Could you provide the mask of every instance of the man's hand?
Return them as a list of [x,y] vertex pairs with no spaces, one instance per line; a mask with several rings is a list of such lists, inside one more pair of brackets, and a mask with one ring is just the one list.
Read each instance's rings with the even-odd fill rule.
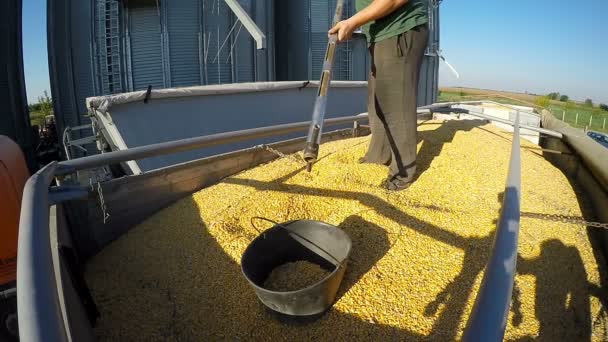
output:
[[336,24],[329,32],[329,34],[337,34],[338,41],[341,42],[350,39],[355,29],[368,23],[386,16],[408,3],[409,0],[373,0],[371,4],[350,18]]
[[337,34],[337,38],[338,42],[342,42],[350,39],[357,26],[353,23],[351,19],[347,19],[339,22],[331,29],[327,32],[331,35],[333,34]]

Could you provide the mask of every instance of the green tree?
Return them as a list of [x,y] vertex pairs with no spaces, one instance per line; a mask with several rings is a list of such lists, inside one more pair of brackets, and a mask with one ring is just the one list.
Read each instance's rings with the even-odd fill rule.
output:
[[40,104],[38,103],[34,103],[36,104],[32,104],[28,105],[28,108],[30,112],[33,112],[40,111]]
[[569,101],[569,97],[566,95],[561,95],[559,99],[560,102],[567,102]]
[[599,108],[605,111],[608,111],[608,105],[607,105],[603,103],[601,103],[600,105],[599,103]]
[[547,109],[548,105],[550,102],[551,98],[548,96],[540,96],[536,98],[535,104],[539,107],[545,109]]
[[48,95],[47,91],[45,90],[43,96],[38,97],[38,99],[39,111],[43,113],[44,116],[52,115],[53,113],[53,106],[51,98]]
[[585,106],[592,107],[593,107],[593,103],[592,99],[589,99],[589,98],[585,100]]
[[558,92],[553,92],[551,93],[550,93],[546,96],[551,100],[556,100],[560,97],[560,93]]

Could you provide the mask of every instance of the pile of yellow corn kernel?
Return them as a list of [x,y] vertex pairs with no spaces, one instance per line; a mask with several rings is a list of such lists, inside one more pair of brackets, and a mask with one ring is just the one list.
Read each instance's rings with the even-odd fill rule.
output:
[[322,280],[330,273],[317,264],[302,260],[301,261],[289,262],[281,265],[273,269],[264,283],[264,288],[273,291],[294,291],[302,289],[315,284]]
[[[423,340],[446,341],[459,339],[469,316],[488,260],[505,184],[512,136],[492,126],[476,121],[425,122],[419,123],[419,178],[407,191],[389,192],[380,187],[388,172],[385,166],[356,163],[368,147],[369,137],[343,140],[322,145],[320,159],[310,174],[288,157],[246,171],[196,193],[155,214],[103,250],[89,262],[86,277],[102,314],[95,332],[101,340],[178,340],[182,341],[251,340],[295,341],[306,340]],[[604,340],[607,320],[600,298],[605,298],[599,286],[599,270],[586,229],[574,224],[534,219],[538,213],[582,217],[576,193],[564,175],[540,156],[539,148],[522,140],[522,212],[516,285],[504,339],[539,338],[549,341]],[[344,229],[353,241],[352,253],[335,305],[319,319],[296,324],[279,319],[261,304],[241,272],[239,261],[247,245],[259,233],[251,227],[250,217],[261,216],[280,221],[307,219],[324,221]],[[260,223],[258,229],[269,228]]]

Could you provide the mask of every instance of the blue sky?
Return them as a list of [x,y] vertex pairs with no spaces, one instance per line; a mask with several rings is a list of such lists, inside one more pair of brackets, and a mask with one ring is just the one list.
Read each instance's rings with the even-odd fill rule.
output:
[[440,68],[440,86],[466,86],[523,92],[527,91],[541,94],[556,91],[566,94],[577,100],[584,100],[587,96],[598,102],[608,103],[608,25],[606,21],[608,13],[608,0],[555,1],[550,0],[444,0],[441,6],[441,47],[446,58],[459,71],[461,78],[457,80],[443,64]]
[[32,103],[36,103],[38,97],[42,95],[44,90],[48,91],[49,96],[51,95],[49,82],[48,59],[46,39],[46,0],[23,0],[23,19],[22,32],[24,68],[28,102]]
[[[445,57],[460,72],[461,78],[457,80],[443,64],[440,68],[440,86],[463,86],[544,94],[553,91],[564,93],[580,101],[590,96],[595,102],[608,103],[608,24],[603,22],[608,14],[608,0],[556,1],[552,0],[444,0],[441,6],[441,46]],[[46,0],[23,0],[23,35],[25,76],[29,102],[34,102],[45,90],[49,90],[48,65],[46,46]]]

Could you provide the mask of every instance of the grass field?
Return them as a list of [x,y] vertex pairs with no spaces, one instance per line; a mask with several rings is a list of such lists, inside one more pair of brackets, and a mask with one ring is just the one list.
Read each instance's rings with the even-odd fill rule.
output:
[[[555,117],[566,122],[574,127],[604,132],[608,132],[608,111],[604,111],[597,107],[592,108],[575,102],[571,102],[567,105],[563,102],[551,100],[546,108],[551,111]],[[489,100],[507,104],[524,105],[536,107],[537,95],[497,91],[480,89],[464,88],[441,88],[438,102],[468,101],[473,100]]]

